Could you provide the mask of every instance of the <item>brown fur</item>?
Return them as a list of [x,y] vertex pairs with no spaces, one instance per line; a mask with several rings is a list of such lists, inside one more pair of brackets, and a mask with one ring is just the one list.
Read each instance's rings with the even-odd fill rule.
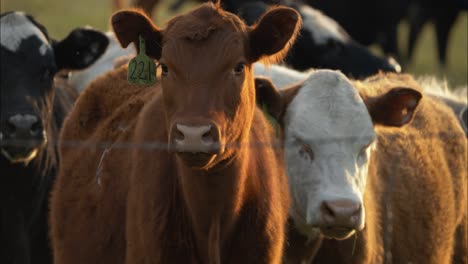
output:
[[[61,138],[60,156],[63,162],[52,196],[52,237],[56,263],[277,263],[281,262],[289,199],[283,161],[278,149],[267,147],[247,147],[259,142],[275,142],[274,132],[262,112],[255,107],[255,93],[251,62],[247,60],[242,82],[235,77],[222,78],[225,70],[229,75],[240,57],[256,54],[258,58],[270,56],[278,59],[283,47],[277,43],[285,45],[297,34],[298,26],[283,25],[281,36],[270,39],[270,44],[249,42],[251,34],[265,35],[257,28],[247,28],[239,19],[211,4],[206,4],[186,15],[180,16],[162,32],[146,18],[135,11],[125,11],[114,15],[112,22],[118,37],[123,45],[133,42],[139,34],[149,36],[150,55],[168,65],[173,75],[159,78],[156,87],[144,88],[126,84],[125,67],[99,78],[84,91],[66,122]],[[153,143],[168,143],[168,133],[173,121],[180,113],[209,114],[222,128],[226,149],[204,168],[191,168],[181,161],[180,156],[163,148],[147,148]],[[211,22],[214,31],[187,38],[184,26],[179,31],[175,25],[205,25],[200,19],[218,17]],[[291,9],[277,9],[267,24],[300,23],[299,15]],[[104,148],[81,148],[65,144],[75,140],[84,140],[93,146],[100,142],[110,142],[105,153]],[[232,39],[245,45],[236,46],[226,41]],[[206,59],[197,54],[217,54]],[[288,17],[288,22],[280,19],[281,12]],[[130,142],[133,148],[121,148]],[[197,33],[197,27],[190,29]]]
[[[451,263],[455,246],[459,243],[454,259],[454,263],[466,263],[466,240],[467,168],[467,142],[456,118],[448,107],[428,97],[421,99],[411,124],[400,128],[376,125],[378,140],[376,149],[371,157],[365,197],[366,215],[366,227],[353,238],[342,241],[325,240],[313,263],[383,263],[387,260],[397,263]],[[394,87],[409,87],[420,90],[417,83],[408,75],[392,75],[377,76],[355,84],[365,101]],[[389,230],[388,204],[391,208],[392,218],[391,226],[393,231]],[[465,230],[465,234],[456,236],[456,229]],[[391,245],[387,245],[389,240],[388,233],[391,237]]]
[[[130,153],[128,149],[122,148],[114,148],[104,158],[101,175],[101,187],[97,181],[97,174],[99,162],[102,157],[104,150],[117,140],[125,141],[129,139],[131,129],[134,125],[134,120],[149,95],[157,92],[157,88],[144,88],[126,83],[127,67],[123,67],[99,78],[91,84],[80,96],[73,110],[66,120],[61,134],[59,154],[61,159],[61,167],[51,199],[51,235],[56,263],[121,263],[125,256],[125,245],[123,241],[125,234],[124,225],[125,201],[126,189],[128,184],[125,175],[121,173],[127,165],[125,162]],[[111,160],[118,165],[108,164],[107,160]],[[75,249],[74,254],[70,254],[70,249]],[[101,201],[103,197],[107,198],[106,202]],[[105,145],[95,145],[99,142]]]

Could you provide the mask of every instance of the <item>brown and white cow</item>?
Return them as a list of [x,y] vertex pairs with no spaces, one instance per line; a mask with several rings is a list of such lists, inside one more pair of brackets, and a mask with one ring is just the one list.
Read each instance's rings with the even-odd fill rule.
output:
[[[257,100],[270,106],[271,113],[279,118],[284,129],[285,156],[292,200],[290,214],[294,225],[291,229],[287,258],[290,263],[309,263],[315,254],[314,263],[451,263],[465,263],[467,255],[466,225],[467,143],[460,125],[451,108],[430,96],[421,97],[422,93],[417,82],[407,75],[379,75],[360,82],[351,82],[341,73],[330,71],[317,71],[310,73],[304,82],[282,90],[277,94],[270,88],[267,81],[260,82]],[[281,102],[271,103],[280,98]]]
[[[281,263],[289,201],[287,182],[281,150],[270,145],[275,142],[275,131],[256,104],[252,64],[257,60],[277,61],[282,59],[296,36],[301,22],[298,13],[292,9],[279,7],[271,9],[255,27],[248,27],[236,16],[222,10],[218,4],[207,3],[170,21],[165,29],[160,29],[139,11],[121,11],[112,16],[112,24],[117,37],[123,46],[138,42],[139,35],[146,39],[146,52],[160,63],[161,75],[155,87],[143,88],[127,84],[124,67],[98,78],[83,92],[66,122],[61,137],[60,154],[62,164],[52,197],[52,241],[56,263]],[[76,146],[76,141],[87,143]]]

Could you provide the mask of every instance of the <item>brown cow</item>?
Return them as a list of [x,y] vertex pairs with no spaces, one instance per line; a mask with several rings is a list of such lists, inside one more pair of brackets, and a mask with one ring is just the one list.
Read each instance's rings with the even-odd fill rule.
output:
[[[255,27],[248,27],[236,16],[222,10],[219,5],[209,3],[171,20],[163,31],[138,11],[123,11],[113,15],[112,22],[116,35],[123,46],[138,41],[139,34],[146,39],[146,52],[161,64],[161,75],[156,87],[141,88],[125,83],[125,67],[98,78],[83,93],[65,124],[61,138],[60,153],[62,165],[52,196],[52,241],[56,263],[148,263],[280,263],[282,255],[289,200],[283,159],[279,149],[259,144],[275,142],[275,132],[260,109],[256,108],[252,63],[261,59],[274,62],[282,59],[296,36],[301,22],[296,10],[278,7],[271,9]],[[83,140],[87,143],[81,149],[72,143]]]
[[[257,99],[270,107],[272,115],[279,117],[284,128],[285,156],[292,200],[291,218],[294,222],[286,254],[290,263],[309,263],[316,252],[315,263],[466,263],[467,259],[467,196],[467,141],[452,110],[437,99],[427,95],[421,99],[419,84],[407,75],[381,75],[370,78],[363,82],[350,82],[344,75],[330,71],[317,71],[310,74],[304,82],[276,93],[265,80],[257,88]],[[281,103],[275,102],[280,97]]]

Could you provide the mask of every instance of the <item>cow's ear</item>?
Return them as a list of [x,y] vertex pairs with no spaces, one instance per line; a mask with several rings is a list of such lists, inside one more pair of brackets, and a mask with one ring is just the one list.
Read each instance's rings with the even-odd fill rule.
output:
[[286,111],[290,104],[296,96],[302,86],[302,83],[298,84],[296,84],[280,90],[281,101],[283,110],[280,116],[281,122],[283,122],[284,116],[286,112]]
[[123,10],[125,11],[120,11],[114,14],[111,19],[111,24],[116,36],[122,47],[126,48],[131,43],[133,42],[139,53],[139,36],[141,36],[145,39],[146,45],[146,54],[154,59],[159,60],[161,56],[162,48],[162,34],[159,28],[155,25],[152,22],[142,11],[136,10]]
[[248,47],[248,58],[251,63],[255,62],[259,60],[263,60],[268,63],[273,63],[281,61],[286,55],[289,49],[294,42],[298,34],[302,22],[299,13],[293,9],[284,7],[276,7],[271,9],[262,16],[257,24],[252,27],[249,32]]
[[262,77],[255,77],[256,101],[258,106],[267,111],[269,115],[276,119],[280,124],[283,124],[284,115],[288,106],[295,97],[297,93],[301,87],[301,84],[294,85],[280,90],[277,89],[270,79]]
[[279,121],[282,111],[283,113],[283,108],[282,99],[280,94],[270,79],[262,77],[256,77],[255,79],[256,99],[257,105],[262,108],[262,110],[267,111],[269,115],[270,115],[278,121]]
[[380,96],[363,98],[365,103],[372,118],[374,124],[378,124],[388,126],[400,127],[410,122],[422,96],[420,92],[410,88],[403,88],[399,87],[392,89],[388,92]]
[[106,35],[101,32],[92,29],[84,28],[79,28],[74,30],[64,39],[60,41],[53,41],[52,45],[54,50],[56,64],[58,69],[64,69],[77,70],[86,68],[95,62],[105,51],[109,43],[109,40]]

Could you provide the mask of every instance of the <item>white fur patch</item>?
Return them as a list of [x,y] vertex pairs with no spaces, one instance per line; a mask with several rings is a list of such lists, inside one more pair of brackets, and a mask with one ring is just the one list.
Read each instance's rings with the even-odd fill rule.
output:
[[313,38],[317,44],[326,44],[329,39],[334,39],[343,42],[347,42],[350,38],[344,29],[335,21],[321,12],[317,10],[306,5],[300,5],[299,12],[301,13],[303,21],[303,27],[312,34]]
[[39,51],[41,55],[45,55],[50,48],[51,47],[47,44],[43,43],[39,49]]
[[[136,52],[133,44],[129,45],[126,49],[123,49],[117,41],[113,33],[108,31],[106,34],[109,40],[109,44],[104,54],[94,63],[89,67],[83,70],[79,71],[72,71],[69,76],[68,81],[69,84],[74,87],[80,92],[86,88],[88,84],[99,76],[104,74],[114,69],[114,65],[116,60],[123,57],[130,56],[135,56]],[[93,44],[92,48],[94,52],[97,52],[98,44]]]
[[35,36],[44,43],[39,47],[40,54],[45,55],[47,50],[51,48],[48,42],[46,37],[41,30],[34,25],[22,12],[16,12],[3,16],[0,20],[0,45],[13,52],[16,52],[19,48],[23,40],[24,40],[32,36]]

